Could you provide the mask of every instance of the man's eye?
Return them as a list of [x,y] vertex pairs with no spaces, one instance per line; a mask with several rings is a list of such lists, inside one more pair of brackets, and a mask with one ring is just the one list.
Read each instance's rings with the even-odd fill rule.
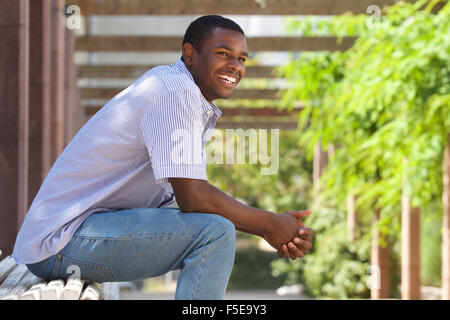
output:
[[228,54],[225,52],[218,52],[218,54],[226,56]]
[[239,58],[242,62],[246,62],[246,59],[244,58]]

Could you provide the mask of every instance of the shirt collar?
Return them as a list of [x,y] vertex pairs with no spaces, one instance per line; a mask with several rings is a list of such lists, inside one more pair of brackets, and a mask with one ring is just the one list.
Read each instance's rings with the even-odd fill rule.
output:
[[[201,94],[202,100],[202,107],[204,112],[206,112],[210,118],[213,114],[218,118],[222,115],[222,111],[218,108],[214,102],[208,102],[205,97]],[[176,62],[175,66],[179,68],[182,72],[186,73],[195,84],[195,82],[193,76],[187,68],[184,62],[180,59]]]

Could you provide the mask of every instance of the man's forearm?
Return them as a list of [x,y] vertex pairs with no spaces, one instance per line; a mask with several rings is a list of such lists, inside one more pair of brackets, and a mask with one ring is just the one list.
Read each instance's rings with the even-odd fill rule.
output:
[[264,236],[270,230],[273,225],[275,214],[271,212],[251,207],[242,203],[223,192],[207,182],[203,188],[201,194],[203,196],[192,204],[189,209],[190,212],[201,212],[218,214],[231,221],[237,230],[253,234],[260,236]]

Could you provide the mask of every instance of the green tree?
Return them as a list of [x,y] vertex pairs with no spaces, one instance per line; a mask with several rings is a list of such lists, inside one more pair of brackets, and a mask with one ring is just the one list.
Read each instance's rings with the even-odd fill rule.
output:
[[[280,70],[280,74],[290,81],[292,87],[284,96],[283,105],[289,109],[296,100],[301,100],[305,107],[299,118],[300,129],[304,131],[300,139],[311,160],[315,144],[319,141],[325,150],[331,145],[338,147],[321,178],[320,191],[325,199],[334,199],[337,209],[344,204],[349,193],[358,195],[357,207],[361,224],[369,227],[375,209],[381,209],[381,218],[378,226],[382,232],[398,238],[400,203],[402,191],[406,192],[414,205],[425,209],[432,200],[442,194],[442,164],[443,150],[448,141],[450,130],[450,36],[450,4],[445,4],[436,14],[431,11],[439,1],[418,1],[414,4],[401,2],[387,9],[377,25],[369,27],[365,24],[367,16],[344,16],[315,23],[312,19],[291,23],[292,28],[302,28],[305,34],[310,35],[330,33],[338,36],[357,35],[358,39],[352,48],[343,53],[305,53]],[[317,243],[323,243],[318,237],[339,236],[334,226],[345,219],[336,213],[328,218],[329,224],[322,234],[317,233]],[[327,292],[312,289],[313,293],[337,298],[336,282]],[[341,254],[334,258],[352,262],[350,256]],[[354,289],[344,295],[349,297],[358,295],[360,291]],[[309,277],[308,262],[305,258],[305,277]],[[323,282],[316,282],[315,286],[328,284]],[[358,258],[364,261],[364,254],[359,254]],[[352,251],[350,246],[346,246],[347,253]],[[327,273],[326,269],[317,272]],[[313,254],[320,254],[318,249]]]

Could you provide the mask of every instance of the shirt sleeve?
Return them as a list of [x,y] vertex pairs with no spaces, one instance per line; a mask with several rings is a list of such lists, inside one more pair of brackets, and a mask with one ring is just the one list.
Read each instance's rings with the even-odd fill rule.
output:
[[151,109],[145,116],[141,122],[141,131],[143,139],[148,151],[156,183],[169,183],[168,178],[186,178],[207,180],[206,173],[206,161],[204,160],[203,141],[202,142],[204,129],[203,118],[203,113],[201,110],[201,101],[196,95],[187,89],[179,89],[181,90],[170,91],[164,94],[157,99]]

